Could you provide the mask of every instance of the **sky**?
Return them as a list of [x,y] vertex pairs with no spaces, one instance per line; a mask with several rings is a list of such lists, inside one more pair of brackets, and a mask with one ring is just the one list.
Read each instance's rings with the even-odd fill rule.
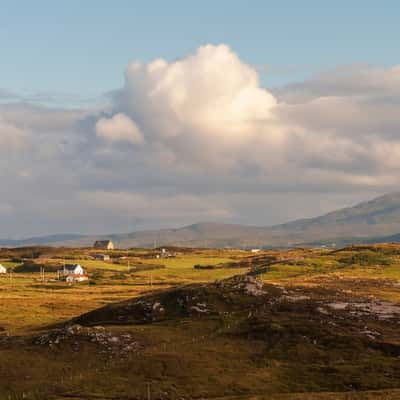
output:
[[175,227],[202,221],[232,222],[254,225],[270,225],[319,214],[385,193],[398,190],[400,161],[400,67],[396,49],[400,30],[397,19],[400,7],[395,1],[385,1],[384,6],[374,1],[331,2],[309,1],[190,2],[184,1],[37,1],[0,1],[0,180],[0,237],[14,238],[65,232],[96,234],[165,227]]

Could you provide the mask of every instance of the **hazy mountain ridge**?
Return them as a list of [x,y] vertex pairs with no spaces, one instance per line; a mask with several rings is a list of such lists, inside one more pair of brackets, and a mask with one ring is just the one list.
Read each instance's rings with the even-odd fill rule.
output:
[[280,229],[303,230],[312,226],[324,225],[328,223],[341,224],[358,223],[377,224],[381,218],[386,218],[391,214],[395,214],[397,216],[396,221],[400,222],[400,193],[394,193],[382,196],[372,200],[360,203],[355,206],[333,211],[322,216],[292,221],[288,223],[279,225],[272,227],[275,229]]
[[33,237],[24,239],[0,239],[0,246],[8,246],[12,247],[17,246],[22,246],[34,244],[37,245],[45,245],[57,243],[62,242],[67,242],[75,240],[79,240],[86,237],[85,235],[77,234],[53,234],[55,235],[50,235]]
[[192,246],[199,247],[278,247],[335,242],[340,243],[363,242],[371,240],[381,241],[385,238],[396,240],[400,238],[400,205],[400,193],[392,193],[349,207],[334,211],[318,217],[298,220],[270,227],[261,227],[208,222],[189,225],[181,228],[139,231],[126,234],[112,234],[103,236],[83,235],[53,235],[22,240],[0,240],[0,245],[5,246],[47,245],[62,246],[91,246],[95,240],[107,237],[114,241],[119,247],[156,247],[164,245]]

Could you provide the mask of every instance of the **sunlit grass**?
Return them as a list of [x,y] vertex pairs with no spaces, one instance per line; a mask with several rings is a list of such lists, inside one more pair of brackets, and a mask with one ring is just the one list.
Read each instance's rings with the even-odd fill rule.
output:
[[[216,257],[213,252],[209,255],[182,255],[176,258],[156,259],[142,258],[135,260],[143,266],[150,265],[164,265],[164,268],[149,271],[135,272],[133,267],[129,272],[128,265],[121,265],[103,261],[79,259],[72,261],[82,265],[92,280],[87,283],[83,283],[70,286],[64,282],[57,282],[57,273],[45,273],[45,282],[41,282],[40,273],[16,273],[0,276],[0,325],[11,331],[24,331],[62,321],[108,303],[124,300],[158,288],[160,283],[164,287],[171,285],[212,281],[225,278],[243,272],[245,269],[235,269],[197,270],[192,267],[197,264],[210,264],[214,265],[233,260],[228,257]],[[100,279],[94,279],[96,271],[100,271],[101,275]],[[2,262],[6,266],[17,265],[16,263]],[[62,259],[53,261],[62,263]]]

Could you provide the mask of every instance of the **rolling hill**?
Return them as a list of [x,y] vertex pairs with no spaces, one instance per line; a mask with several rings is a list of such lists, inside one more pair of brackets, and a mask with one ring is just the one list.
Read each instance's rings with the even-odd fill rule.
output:
[[[126,234],[111,234],[106,236],[114,241],[120,248],[135,247],[152,247],[172,245],[179,246],[208,247],[280,247],[299,246],[307,244],[340,244],[367,242],[372,240],[377,241],[396,241],[400,235],[396,236],[400,231],[400,193],[392,193],[356,205],[352,207],[341,209],[315,218],[301,219],[284,224],[267,227],[260,227],[218,223],[200,223],[176,229],[168,229],[139,231]],[[16,241],[0,240],[0,245],[5,246],[42,245],[65,246],[90,246],[97,239],[102,237],[75,235],[56,235],[44,237]]]

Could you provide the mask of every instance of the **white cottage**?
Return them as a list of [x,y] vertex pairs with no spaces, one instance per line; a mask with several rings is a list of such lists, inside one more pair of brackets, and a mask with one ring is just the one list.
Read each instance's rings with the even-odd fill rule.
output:
[[93,247],[96,249],[110,250],[114,250],[115,247],[112,241],[110,240],[99,240],[95,242]]
[[0,263],[0,274],[5,274],[7,273],[7,269],[2,265]]
[[72,264],[68,265],[65,265],[62,271],[63,275],[75,275],[80,276],[84,275],[84,271],[82,266],[79,264]]

